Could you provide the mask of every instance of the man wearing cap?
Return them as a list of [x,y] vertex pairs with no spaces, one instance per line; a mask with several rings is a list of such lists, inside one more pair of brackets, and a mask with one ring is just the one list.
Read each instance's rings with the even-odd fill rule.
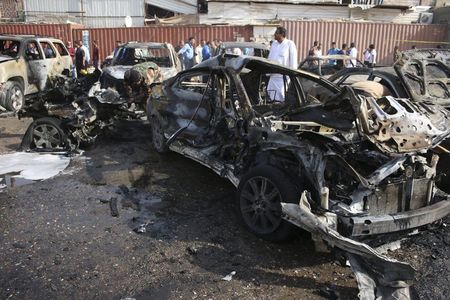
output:
[[124,75],[124,84],[130,102],[138,104],[145,104],[148,97],[149,97],[152,88],[151,86],[153,82],[162,82],[162,75],[159,66],[152,62],[144,62],[146,63],[135,64],[131,69],[126,71]]

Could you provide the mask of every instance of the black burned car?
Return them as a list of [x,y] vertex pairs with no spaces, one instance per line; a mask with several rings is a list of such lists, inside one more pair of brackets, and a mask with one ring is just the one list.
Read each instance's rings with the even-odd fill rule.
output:
[[216,49],[212,56],[215,56],[224,54],[245,55],[251,56],[262,57],[267,58],[269,54],[270,50],[270,46],[262,43],[252,42],[222,42]]
[[417,102],[430,101],[450,109],[450,90],[449,86],[450,78],[450,50],[436,49],[421,49],[419,50],[410,50],[403,52],[400,60],[395,63],[393,67],[384,67],[372,69],[368,68],[351,68],[342,70],[330,76],[329,80],[340,86],[350,85],[356,82],[367,80],[377,82],[388,88],[389,94],[395,97],[406,97]]
[[[293,226],[282,219],[282,203],[299,203],[300,196],[307,190],[310,194],[308,203],[314,216],[325,218],[328,229],[355,239],[419,227],[443,218],[450,213],[449,196],[435,186],[436,168],[439,157],[430,150],[450,135],[449,115],[441,106],[426,102],[414,102],[389,96],[377,99],[358,95],[349,87],[341,88],[313,74],[283,67],[264,59],[249,57],[225,57],[211,59],[164,82],[160,88],[154,88],[147,105],[148,118],[151,123],[154,148],[160,152],[171,150],[201,163],[232,182],[237,188],[237,197],[240,216],[247,228],[260,237],[271,240],[283,240],[291,234]],[[282,75],[286,95],[283,102],[271,102],[267,89],[269,76]]]
[[362,62],[348,55],[342,55],[336,54],[334,55],[328,55],[316,57],[314,56],[309,56],[299,63],[298,69],[305,71],[311,72],[318,75],[322,76],[327,77],[341,70],[345,69],[362,68],[366,68]]
[[126,99],[120,97],[115,90],[101,90],[97,81],[101,73],[97,68],[94,73],[88,74],[80,79],[63,76],[55,76],[51,78],[45,91],[34,96],[33,100],[19,111],[19,117],[31,117],[33,121],[28,128],[22,140],[21,150],[44,151],[73,151],[78,149],[80,145],[93,143],[101,132],[113,126],[116,120],[121,119],[134,118],[136,113],[130,110]]

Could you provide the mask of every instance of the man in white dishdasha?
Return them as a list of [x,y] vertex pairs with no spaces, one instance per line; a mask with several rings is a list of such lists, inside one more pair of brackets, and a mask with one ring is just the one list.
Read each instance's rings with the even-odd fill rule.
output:
[[[277,27],[274,36],[274,40],[271,47],[268,59],[272,61],[276,62],[284,66],[289,67],[295,69],[297,68],[297,50],[296,46],[294,42],[286,38],[286,29],[282,27]],[[284,79],[282,74],[271,74],[267,89],[269,96],[272,101],[276,101],[283,102],[285,97]]]

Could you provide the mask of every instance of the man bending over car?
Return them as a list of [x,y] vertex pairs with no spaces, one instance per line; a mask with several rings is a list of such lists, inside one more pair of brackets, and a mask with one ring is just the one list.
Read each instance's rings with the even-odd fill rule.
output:
[[124,75],[124,86],[126,90],[127,94],[130,103],[134,103],[138,105],[145,105],[146,101],[149,96],[154,82],[162,82],[162,75],[159,66],[152,62],[144,62],[146,63],[135,64],[131,69],[126,71]]

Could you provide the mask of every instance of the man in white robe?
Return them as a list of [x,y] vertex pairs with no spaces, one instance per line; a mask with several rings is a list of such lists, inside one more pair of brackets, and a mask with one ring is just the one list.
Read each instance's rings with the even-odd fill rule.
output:
[[[286,29],[282,27],[277,27],[274,36],[274,40],[271,47],[268,59],[290,68],[297,69],[298,65],[297,50],[296,46],[294,42],[286,38]],[[271,74],[267,89],[269,96],[272,101],[278,101],[283,102],[285,99],[285,91],[283,75],[281,74]]]

